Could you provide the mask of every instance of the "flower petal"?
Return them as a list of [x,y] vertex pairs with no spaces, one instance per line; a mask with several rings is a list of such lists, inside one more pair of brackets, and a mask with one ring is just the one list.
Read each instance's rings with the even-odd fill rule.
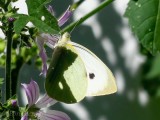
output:
[[54,12],[53,8],[50,4],[47,8],[48,11],[54,16],[55,15]]
[[[46,64],[47,60],[47,57],[44,47],[45,38],[44,38],[40,36],[39,35],[36,39],[37,44],[40,50],[39,55],[41,57],[43,65],[42,68],[41,75],[42,73],[45,77],[46,76],[47,70],[47,62]],[[43,34],[42,35],[43,37]]]
[[55,48],[55,44],[57,43],[61,36],[58,34],[54,34],[56,35],[47,35],[47,41],[46,42],[47,46],[48,46],[53,49]]
[[67,22],[70,17],[71,17],[73,12],[72,11],[71,9],[70,11],[70,5],[67,10],[65,12],[60,18],[58,21],[58,25],[61,26],[66,22]]
[[51,98],[46,94],[39,100],[38,101],[35,105],[36,107],[41,108],[48,107],[56,103],[57,101]]
[[32,104],[32,96],[30,91],[27,85],[25,84],[21,84],[26,93],[27,99],[28,99],[28,103],[29,105]]
[[37,99],[38,101],[39,95],[39,87],[37,83],[33,80],[31,80],[30,84],[33,89],[32,88],[33,92],[32,90],[33,99],[33,103],[36,103]]
[[65,113],[60,111],[52,110],[47,110],[46,112],[40,111],[37,113],[38,118],[41,120],[71,120],[69,116]]
[[28,120],[28,113],[27,113],[20,119],[23,120]]
[[39,56],[41,57],[43,65],[42,68],[42,72],[41,70],[40,76],[42,73],[45,77],[46,76],[47,70],[47,56],[45,50],[46,49],[44,49],[40,51]]
[[32,81],[28,84],[21,84],[23,87],[25,91],[27,96],[28,102],[29,107],[34,104],[35,104],[38,99],[39,95],[39,87],[35,81],[31,80]]
[[55,45],[60,38],[60,37],[61,36],[57,35],[43,34],[45,33],[41,34],[39,34],[41,35],[37,37],[36,40],[38,47],[40,51],[39,56],[41,57],[43,65],[42,67],[42,71],[40,75],[43,74],[45,76],[46,76],[47,70],[47,57],[46,52],[44,48],[44,45],[46,42],[47,46],[48,46],[53,49],[54,49]]

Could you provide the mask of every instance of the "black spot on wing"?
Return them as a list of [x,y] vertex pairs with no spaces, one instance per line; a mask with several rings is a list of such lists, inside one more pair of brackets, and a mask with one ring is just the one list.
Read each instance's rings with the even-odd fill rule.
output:
[[94,79],[95,75],[94,73],[89,73],[89,77],[90,79]]

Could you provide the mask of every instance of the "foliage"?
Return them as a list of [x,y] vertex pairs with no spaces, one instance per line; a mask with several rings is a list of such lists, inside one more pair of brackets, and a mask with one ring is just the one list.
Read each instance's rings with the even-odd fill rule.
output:
[[39,30],[41,32],[47,33],[54,34],[58,33],[60,29],[58,25],[58,23],[55,17],[50,13],[49,12],[46,8],[45,5],[50,1],[43,0],[39,0],[35,1],[31,0],[27,0],[26,2],[28,7],[28,14],[30,15],[18,14],[12,16],[15,17],[17,19],[14,23],[14,29],[17,34],[19,34],[21,31],[30,20]]
[[128,2],[128,7],[126,10],[125,16],[127,17],[129,21],[129,25],[130,25],[133,32],[138,38],[140,42],[145,48],[146,49],[151,52],[151,53],[155,55],[155,54],[159,53],[160,49],[160,28],[160,1],[158,0],[140,0],[136,1],[130,0],[129,4]]

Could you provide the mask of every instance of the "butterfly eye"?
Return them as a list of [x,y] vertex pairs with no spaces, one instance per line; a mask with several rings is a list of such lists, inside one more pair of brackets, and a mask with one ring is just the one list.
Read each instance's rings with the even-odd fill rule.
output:
[[94,79],[95,75],[94,73],[89,73],[89,77],[90,79]]

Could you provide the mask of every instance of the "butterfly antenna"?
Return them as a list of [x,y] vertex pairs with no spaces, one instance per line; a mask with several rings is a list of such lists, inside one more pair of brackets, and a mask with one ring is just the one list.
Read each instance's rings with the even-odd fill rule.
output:
[[70,32],[70,36],[71,34],[80,21],[82,19],[80,18],[76,23],[75,25]]

